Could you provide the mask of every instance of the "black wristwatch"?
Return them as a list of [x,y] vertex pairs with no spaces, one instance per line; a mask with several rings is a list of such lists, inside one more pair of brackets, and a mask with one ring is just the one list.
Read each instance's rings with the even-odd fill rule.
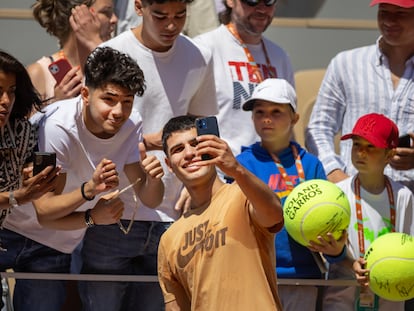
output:
[[85,222],[87,227],[90,228],[95,226],[95,224],[92,218],[91,213],[91,209],[89,209],[85,211]]
[[13,209],[14,208],[15,208],[19,206],[17,201],[14,196],[14,192],[12,191],[10,191],[9,194],[9,203]]

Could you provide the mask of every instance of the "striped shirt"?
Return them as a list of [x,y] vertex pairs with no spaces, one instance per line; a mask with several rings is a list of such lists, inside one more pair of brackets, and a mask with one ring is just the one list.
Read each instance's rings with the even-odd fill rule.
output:
[[[404,73],[396,89],[393,87],[388,59],[379,49],[380,37],[374,45],[342,52],[332,59],[328,67],[312,112],[306,135],[306,145],[309,151],[317,155],[323,164],[327,174],[336,169],[340,169],[351,175],[357,173],[351,162],[351,156],[352,140],[341,141],[340,148],[340,155],[335,154],[334,147],[334,135],[340,132],[344,134],[351,133],[354,125],[360,116],[374,112],[383,114],[393,120],[398,126],[400,135],[410,132],[414,132],[414,56],[407,60]],[[390,177],[405,184],[413,191],[414,187],[414,169],[403,171],[398,171],[386,166],[385,173]]]

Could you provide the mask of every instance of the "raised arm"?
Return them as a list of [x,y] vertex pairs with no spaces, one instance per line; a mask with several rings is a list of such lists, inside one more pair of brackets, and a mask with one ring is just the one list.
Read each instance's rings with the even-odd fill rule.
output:
[[281,203],[278,197],[269,187],[253,174],[243,167],[236,159],[232,153],[230,148],[225,141],[213,135],[204,135],[196,137],[199,142],[196,151],[202,154],[206,153],[212,156],[211,160],[203,161],[205,165],[213,164],[220,168],[226,175],[233,177],[240,187],[243,192],[251,203],[251,207],[250,211],[252,215],[261,226],[268,228],[278,225],[278,229],[283,226],[283,212]]

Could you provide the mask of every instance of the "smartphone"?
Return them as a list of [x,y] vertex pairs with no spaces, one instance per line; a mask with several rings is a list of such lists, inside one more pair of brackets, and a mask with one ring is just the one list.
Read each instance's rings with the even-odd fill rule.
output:
[[[197,118],[195,122],[196,123],[197,135],[204,135],[209,134],[216,135],[217,137],[221,136],[219,134],[219,130],[217,120],[218,119],[214,116],[209,116],[207,117]],[[202,160],[206,160],[211,159],[211,156],[207,154],[203,154],[202,156]]]
[[398,147],[403,147],[410,148],[411,146],[411,139],[410,135],[407,134],[399,137],[399,142]]
[[66,58],[61,58],[51,63],[48,67],[49,70],[55,79],[57,83],[58,84],[59,84],[67,73],[72,67]]
[[33,172],[33,176],[37,175],[39,173],[48,166],[51,166],[56,167],[56,153],[52,152],[35,152],[34,155],[34,161],[33,167],[34,165]]

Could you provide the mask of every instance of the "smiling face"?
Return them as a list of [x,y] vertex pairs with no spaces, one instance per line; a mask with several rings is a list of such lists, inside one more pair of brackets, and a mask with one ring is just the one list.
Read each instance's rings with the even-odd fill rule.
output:
[[262,144],[265,148],[272,146],[276,143],[279,145],[288,144],[291,136],[293,127],[300,117],[294,112],[289,104],[279,104],[262,100],[256,100],[253,107],[252,113],[252,117],[255,129],[257,133],[261,138]]
[[355,136],[351,138],[353,140],[351,155],[352,162],[354,166],[359,172],[361,174],[367,174],[375,176],[379,173],[383,174],[382,173],[385,167],[389,162],[393,154],[392,150],[381,148],[376,147],[367,140],[359,136]]
[[168,150],[166,162],[171,171],[186,185],[192,184],[193,185],[210,178],[215,178],[215,171],[214,166],[210,165],[204,166],[199,165],[202,161],[200,156],[196,156],[196,150],[198,143],[196,139],[197,135],[195,127],[188,130],[179,131],[172,133],[170,137],[167,140],[167,150]]
[[91,133],[100,138],[106,139],[111,137],[117,133],[125,122],[127,121],[132,111],[134,95],[127,89],[115,84],[107,84],[101,88],[93,89],[86,87],[82,88],[81,93],[84,105],[83,111],[84,121],[87,128]]
[[181,32],[185,24],[187,4],[182,2],[174,1],[169,1],[160,4],[155,2],[152,4],[143,6],[141,0],[137,0],[135,1],[137,13],[143,17],[141,38],[144,45],[153,50],[159,52],[164,52],[170,49],[176,39]]
[[0,128],[3,128],[7,124],[12,110],[14,105],[15,100],[16,82],[16,78],[15,74],[9,73],[5,73],[4,71],[0,71]]
[[379,4],[377,17],[379,29],[383,37],[385,43],[393,47],[406,47],[413,50],[414,42],[414,8],[404,8],[388,4]]
[[240,35],[244,40],[243,35],[246,35],[260,38],[262,34],[267,28],[270,24],[273,18],[275,11],[275,4],[270,6],[266,6],[263,1],[260,1],[258,5],[252,7],[244,3],[239,0],[227,0],[227,5],[232,8],[231,20],[236,26]]
[[105,41],[111,38],[116,26],[118,19],[114,12],[114,7],[113,0],[97,0],[90,6],[95,12],[101,24],[100,33],[101,39]]

